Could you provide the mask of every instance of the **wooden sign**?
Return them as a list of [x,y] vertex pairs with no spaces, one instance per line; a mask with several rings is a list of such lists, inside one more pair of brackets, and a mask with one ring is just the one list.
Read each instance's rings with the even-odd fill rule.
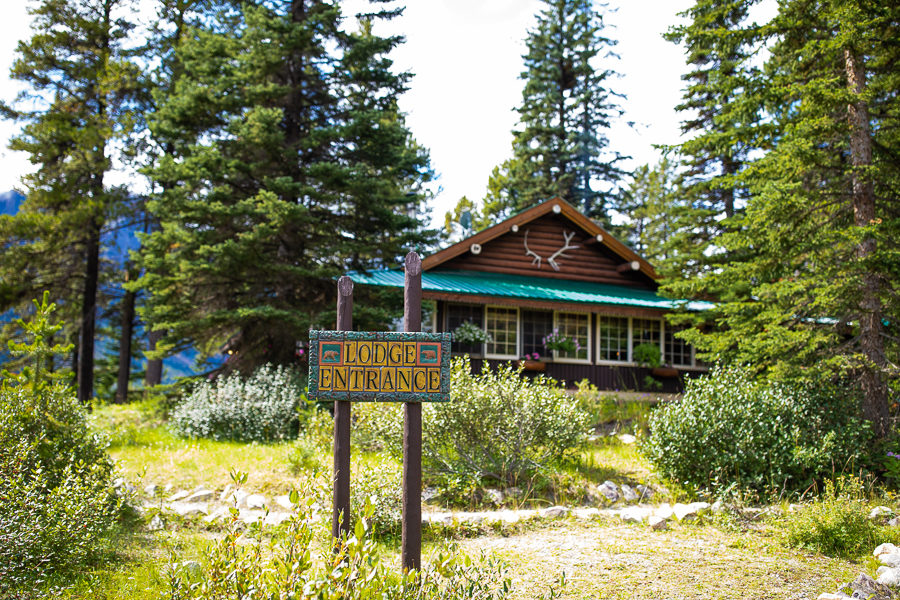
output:
[[311,330],[309,352],[309,399],[321,401],[432,402],[449,401],[450,333],[324,331]]

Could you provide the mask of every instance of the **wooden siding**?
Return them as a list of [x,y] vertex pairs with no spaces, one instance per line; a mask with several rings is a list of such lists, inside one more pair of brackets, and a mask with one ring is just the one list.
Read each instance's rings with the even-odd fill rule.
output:
[[[596,311],[606,316],[661,318],[668,312],[658,309],[611,304],[605,305],[587,303],[565,302],[559,302],[544,300],[522,299],[513,297],[473,295],[460,293],[425,291],[422,298],[437,301],[438,306],[443,307],[445,302],[450,302],[456,304],[465,304],[509,306],[524,308],[577,312]],[[441,317],[444,312],[439,312],[439,318],[438,322],[442,327],[445,322]]]
[[[625,261],[602,243],[597,243],[592,236],[563,216],[549,213],[521,226],[518,232],[511,231],[484,244],[480,254],[464,253],[441,264],[439,269],[466,270],[603,283],[655,290],[657,286],[652,279],[639,271],[621,273],[617,270]],[[565,252],[566,256],[555,259],[561,270],[555,271],[548,262],[549,258],[565,244],[563,231],[575,234],[570,243],[579,246]],[[528,248],[542,257],[540,268],[532,264],[533,256],[527,255],[524,245],[526,230],[528,234]]]

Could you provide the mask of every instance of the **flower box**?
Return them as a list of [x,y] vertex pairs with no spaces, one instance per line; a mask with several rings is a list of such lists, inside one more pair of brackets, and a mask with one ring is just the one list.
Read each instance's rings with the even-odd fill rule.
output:
[[546,367],[546,363],[541,361],[535,360],[519,360],[517,365],[526,371],[534,371],[541,372],[545,371]]
[[677,369],[673,367],[655,367],[651,369],[651,374],[656,377],[663,378],[676,378],[680,375]]

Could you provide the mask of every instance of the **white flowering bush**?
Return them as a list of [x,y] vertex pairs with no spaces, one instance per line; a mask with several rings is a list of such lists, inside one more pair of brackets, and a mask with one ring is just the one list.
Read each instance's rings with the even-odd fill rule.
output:
[[306,403],[304,379],[294,368],[266,364],[258,369],[246,379],[237,373],[212,381],[205,381],[196,385],[188,396],[174,410],[171,417],[171,424],[176,433],[184,437],[204,437],[218,440],[259,441],[281,440],[295,436],[298,429],[299,411]]

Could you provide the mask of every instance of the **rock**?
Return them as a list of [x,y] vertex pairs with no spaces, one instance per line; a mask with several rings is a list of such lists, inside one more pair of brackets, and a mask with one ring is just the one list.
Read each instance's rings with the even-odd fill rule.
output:
[[244,501],[244,505],[249,509],[261,509],[266,507],[268,503],[266,497],[260,494],[251,494],[246,497]]
[[184,499],[185,502],[206,502],[214,500],[215,496],[215,492],[211,490],[203,489],[195,491],[185,498]]
[[216,521],[220,519],[223,519],[229,515],[229,507],[221,506],[217,508],[203,519],[207,523],[211,523]]
[[170,483],[163,486],[163,493],[166,494],[171,493],[174,488],[173,484]]
[[207,515],[209,511],[207,503],[192,503],[175,501],[175,502],[170,503],[169,508],[177,514],[184,517],[188,516]]
[[296,506],[290,500],[290,496],[286,494],[286,495],[275,496],[274,501],[277,505],[289,511],[293,510]]
[[653,495],[653,491],[650,487],[643,484],[636,485],[636,491],[640,494],[641,499],[650,499]]
[[615,502],[619,500],[620,495],[616,484],[608,480],[602,483],[597,489],[605,498],[611,502]]
[[877,557],[878,561],[884,565],[891,567],[900,567],[900,553],[889,553],[885,554],[882,554]]
[[849,586],[853,591],[853,599],[864,598],[868,600],[891,600],[894,596],[889,588],[885,584],[875,580],[865,573],[861,573]]
[[564,517],[568,515],[571,509],[563,506],[552,506],[547,508],[540,511],[540,516],[547,518],[555,518]]
[[167,497],[167,502],[176,502],[188,497],[190,494],[190,492],[184,491],[180,491],[173,494],[168,498]]
[[485,498],[491,503],[495,505],[499,505],[503,503],[504,496],[503,492],[498,489],[489,488],[484,490]]
[[622,509],[619,514],[621,519],[625,522],[629,522],[642,523],[644,519],[649,517],[653,508],[632,506]]
[[888,521],[887,525],[891,527],[896,527],[900,526],[900,517],[894,517]]
[[800,504],[791,503],[788,507],[788,512],[790,513],[794,513],[800,511],[803,507],[804,506]]
[[428,502],[436,498],[439,494],[438,488],[432,487],[426,487],[422,492],[422,502]]
[[821,593],[817,598],[817,600],[855,600],[851,596],[847,596],[843,594],[839,593],[834,594],[830,593]]
[[884,506],[877,506],[870,511],[868,518],[871,520],[873,520],[888,516],[892,516],[894,512],[890,507]]
[[152,483],[147,485],[143,489],[144,495],[154,497],[160,489],[158,485]]
[[161,517],[157,513],[150,521],[147,526],[148,531],[157,531],[161,530],[165,528],[165,524]]
[[661,531],[667,529],[668,525],[668,519],[655,515],[650,515],[648,518],[648,524],[651,529],[655,531]]
[[234,488],[232,484],[227,484],[221,493],[219,497],[219,502],[227,502]]
[[873,556],[878,557],[882,554],[893,554],[900,553],[900,549],[892,543],[883,543],[877,546],[873,552]]
[[674,514],[673,508],[667,503],[663,503],[654,510],[653,515],[663,519],[667,519],[671,518]]
[[636,441],[636,436],[626,433],[617,436],[621,443],[628,445],[634,444]]
[[721,513],[725,511],[725,503],[720,500],[716,500],[710,507],[711,511],[715,513]]
[[246,506],[246,500],[250,495],[249,493],[241,489],[237,489],[231,492],[224,498],[220,500],[237,507],[241,507]]
[[621,487],[622,495],[625,500],[629,502],[639,500],[640,496],[636,490],[630,486],[626,484],[622,484]]
[[600,513],[599,509],[592,507],[584,508],[574,509],[573,513],[577,519],[589,519],[597,517]]
[[881,566],[876,570],[877,578],[876,582],[885,585],[892,587],[896,587],[900,586],[900,569],[895,567]]
[[264,522],[267,525],[272,526],[276,526],[281,524],[291,519],[292,516],[291,513],[277,511],[279,512],[271,512],[265,517]]

